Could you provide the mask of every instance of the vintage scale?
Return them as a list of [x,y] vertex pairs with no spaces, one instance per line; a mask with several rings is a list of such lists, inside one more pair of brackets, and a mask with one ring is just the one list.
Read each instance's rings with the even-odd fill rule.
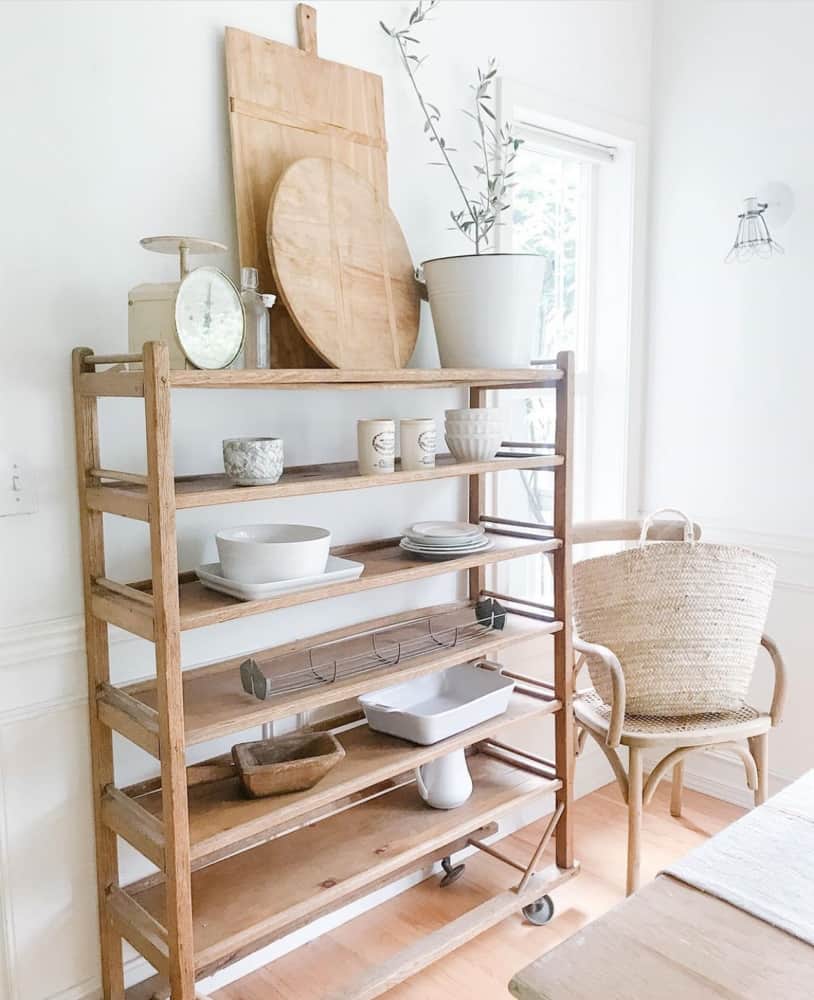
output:
[[139,284],[131,289],[128,296],[128,329],[129,351],[140,354],[145,341],[159,340],[169,345],[171,368],[223,369],[233,364],[243,348],[245,332],[245,315],[240,293],[229,277],[220,269],[210,266],[189,269],[189,255],[223,253],[228,249],[225,245],[193,237],[177,236],[155,236],[141,239],[141,246],[150,251],[179,256],[180,278],[177,282]]

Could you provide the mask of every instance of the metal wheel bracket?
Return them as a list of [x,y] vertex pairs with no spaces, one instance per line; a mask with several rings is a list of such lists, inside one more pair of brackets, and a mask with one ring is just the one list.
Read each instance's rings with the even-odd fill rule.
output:
[[465,863],[461,863],[453,865],[449,856],[442,858],[441,864],[444,874],[439,883],[439,888],[445,888],[451,885],[455,882],[464,874],[465,868]]
[[554,915],[555,910],[553,901],[549,895],[545,895],[526,905],[522,909],[522,913],[525,919],[530,923],[537,926],[542,926],[548,923]]

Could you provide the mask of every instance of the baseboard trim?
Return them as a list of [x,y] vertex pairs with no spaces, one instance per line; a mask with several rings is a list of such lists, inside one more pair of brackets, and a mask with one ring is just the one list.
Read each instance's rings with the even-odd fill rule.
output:
[[[688,788],[744,808],[750,808],[754,803],[754,796],[746,784],[743,764],[738,758],[718,750],[710,750],[691,755],[685,759],[684,776],[684,785]],[[793,780],[770,770],[769,775],[769,795],[775,794],[784,788]]]

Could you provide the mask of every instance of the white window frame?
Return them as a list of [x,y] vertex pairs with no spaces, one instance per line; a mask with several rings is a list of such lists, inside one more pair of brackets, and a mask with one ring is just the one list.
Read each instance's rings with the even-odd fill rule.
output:
[[[529,130],[539,136],[538,144],[586,160],[594,154],[597,164],[614,160],[614,200],[626,233],[621,251],[626,255],[625,287],[615,289],[617,319],[615,337],[597,339],[596,313],[603,299],[597,297],[597,284],[603,282],[602,296],[608,295],[607,281],[602,282],[596,268],[597,248],[604,238],[595,213],[601,212],[597,166],[592,171],[591,209],[594,217],[587,222],[591,237],[587,260],[592,278],[588,291],[586,331],[589,340],[587,364],[578,363],[576,391],[583,397],[584,433],[574,446],[585,452],[585,518],[632,517],[640,509],[642,482],[644,374],[645,254],[649,134],[645,125],[530,88],[505,76],[497,81],[497,117],[499,122],[511,122],[520,133]],[[496,588],[519,596],[540,594],[540,569],[535,559],[504,566]],[[511,250],[511,223],[498,229],[496,250]],[[491,502],[497,510],[501,476],[492,476]],[[622,462],[610,462],[608,456],[619,454],[621,444]]]
[[[581,338],[576,350],[575,394],[582,417],[582,426],[575,426],[576,446],[585,470],[585,517],[591,518],[593,454],[593,436],[590,432],[593,422],[593,395],[590,383],[594,366],[596,323],[594,285],[592,278],[594,273],[597,223],[596,200],[597,162],[587,151],[558,140],[555,133],[536,132],[530,125],[515,128],[515,133],[530,147],[544,155],[548,154],[577,161],[583,169],[584,192],[588,211],[582,215],[577,262],[577,275],[579,326]],[[510,219],[498,229],[496,248],[499,252],[510,252],[514,249],[512,224]]]
[[[646,125],[562,97],[539,91],[509,77],[500,77],[497,84],[497,121],[515,123],[519,132],[539,129],[540,146],[549,144],[567,154],[569,148],[582,159],[596,158],[597,163],[609,159],[606,150],[612,150],[614,170],[618,168],[627,222],[624,251],[627,255],[626,286],[617,290],[625,312],[624,327],[612,345],[613,357],[602,357],[607,348],[595,339],[596,283],[591,283],[589,307],[590,367],[584,389],[587,395],[586,516],[635,516],[641,505],[643,434],[642,423],[644,383],[645,254],[649,136]],[[604,500],[599,510],[594,509],[592,475],[605,476],[601,455],[609,379],[613,384],[613,393],[620,402],[613,423],[623,445],[623,469],[618,472],[610,498]],[[496,250],[511,249],[511,224],[499,228]],[[596,246],[591,246],[589,267],[595,262]],[[593,211],[601,210],[597,198],[592,196]],[[612,370],[611,379],[604,378]]]

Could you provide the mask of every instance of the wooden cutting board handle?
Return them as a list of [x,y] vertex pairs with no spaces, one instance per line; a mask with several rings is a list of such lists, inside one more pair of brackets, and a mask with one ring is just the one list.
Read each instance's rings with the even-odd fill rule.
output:
[[314,57],[318,57],[317,40],[317,10],[306,3],[297,3],[296,16],[299,48]]

